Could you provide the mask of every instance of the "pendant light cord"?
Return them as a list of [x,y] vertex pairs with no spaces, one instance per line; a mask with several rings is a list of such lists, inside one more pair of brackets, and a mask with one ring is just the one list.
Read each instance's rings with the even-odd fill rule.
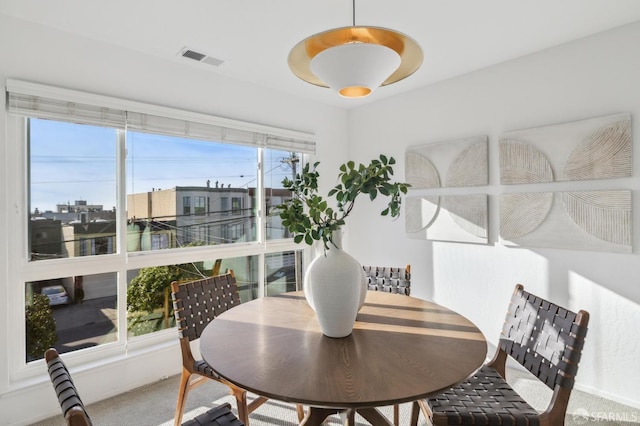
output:
[[353,23],[353,27],[355,27],[355,0],[353,0],[352,3],[352,15]]

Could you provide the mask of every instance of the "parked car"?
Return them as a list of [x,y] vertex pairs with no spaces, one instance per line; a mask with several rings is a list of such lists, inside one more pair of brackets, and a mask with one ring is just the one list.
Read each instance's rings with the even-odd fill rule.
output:
[[41,294],[46,295],[49,299],[49,304],[52,306],[56,305],[69,304],[69,297],[67,292],[65,288],[61,285],[52,285],[50,286],[46,286],[41,289]]

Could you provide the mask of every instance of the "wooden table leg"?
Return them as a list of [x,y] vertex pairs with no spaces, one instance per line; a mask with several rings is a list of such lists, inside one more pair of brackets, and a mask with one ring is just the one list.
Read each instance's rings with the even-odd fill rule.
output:
[[323,423],[328,416],[335,414],[339,414],[343,424],[347,424],[349,426],[355,426],[355,413],[358,413],[373,426],[393,426],[393,423],[386,418],[380,411],[375,408],[346,409],[315,407],[309,407],[305,417],[300,424],[300,426],[317,426]]
[[411,404],[412,408],[411,411],[410,426],[417,426],[419,416],[420,412],[420,408],[417,401],[415,401]]
[[394,404],[393,409],[393,414],[394,418],[393,422],[394,426],[399,426],[399,406],[398,404]]
[[310,407],[307,411],[306,415],[300,424],[302,426],[317,426],[321,424],[328,416],[339,413],[343,411],[342,409],[329,408],[315,407]]
[[425,399],[413,401],[412,406],[411,413],[410,426],[417,426],[419,415],[421,411],[424,415],[426,421],[428,425],[432,425],[432,413]]
[[372,425],[375,426],[393,426],[393,424],[375,408],[361,408],[356,411]]
[[346,411],[347,419],[347,425],[350,426],[355,426],[355,416],[356,410],[352,409],[350,409]]

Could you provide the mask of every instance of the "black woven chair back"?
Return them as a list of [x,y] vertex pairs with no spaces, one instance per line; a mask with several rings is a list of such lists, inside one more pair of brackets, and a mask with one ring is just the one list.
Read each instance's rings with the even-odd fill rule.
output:
[[516,360],[550,388],[554,389],[556,385],[572,389],[584,343],[589,316],[586,311],[581,311],[577,314],[526,292],[520,284],[512,297],[500,339],[500,349]]
[[[51,381],[57,395],[67,426],[94,426],[91,421],[79,396],[70,374],[66,366],[55,349],[51,348],[45,352],[45,356]],[[239,421],[237,417],[232,413],[230,404],[226,403],[214,407],[192,419],[184,423],[183,426],[244,426],[243,422]]]
[[48,371],[50,378],[58,399],[59,403],[68,425],[91,426],[92,423],[79,396],[66,365],[59,356],[56,350],[52,348],[45,352],[45,358],[47,362]]
[[408,265],[404,268],[398,267],[364,266],[363,266],[369,290],[386,292],[410,295],[410,288],[411,280],[410,265]]
[[229,309],[241,303],[236,281],[232,273],[206,278],[179,284],[177,290],[172,291],[172,296],[175,318],[181,338],[187,337],[189,341],[197,340],[206,326],[216,317]]

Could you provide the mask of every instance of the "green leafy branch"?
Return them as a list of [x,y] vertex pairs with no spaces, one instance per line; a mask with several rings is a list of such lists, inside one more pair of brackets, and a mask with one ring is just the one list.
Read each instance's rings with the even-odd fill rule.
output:
[[318,182],[319,174],[317,170],[319,162],[314,163],[311,169],[309,162],[304,166],[301,173],[297,174],[293,180],[286,178],[282,181],[284,188],[292,191],[293,197],[275,208],[282,220],[282,225],[293,234],[295,243],[304,242],[310,246],[315,241],[323,240],[325,250],[329,250],[329,241],[334,245],[332,234],[342,226],[354,207],[355,201],[360,194],[368,194],[370,200],[375,200],[379,194],[389,198],[387,206],[380,215],[395,217],[400,215],[401,195],[406,194],[409,184],[392,181],[394,158],[380,155],[379,159],[374,159],[366,166],[362,164],[357,165],[352,161],[342,164],[339,169],[338,179],[339,183],[329,191],[327,197],[335,197],[336,209],[332,208],[322,196],[318,195]]

